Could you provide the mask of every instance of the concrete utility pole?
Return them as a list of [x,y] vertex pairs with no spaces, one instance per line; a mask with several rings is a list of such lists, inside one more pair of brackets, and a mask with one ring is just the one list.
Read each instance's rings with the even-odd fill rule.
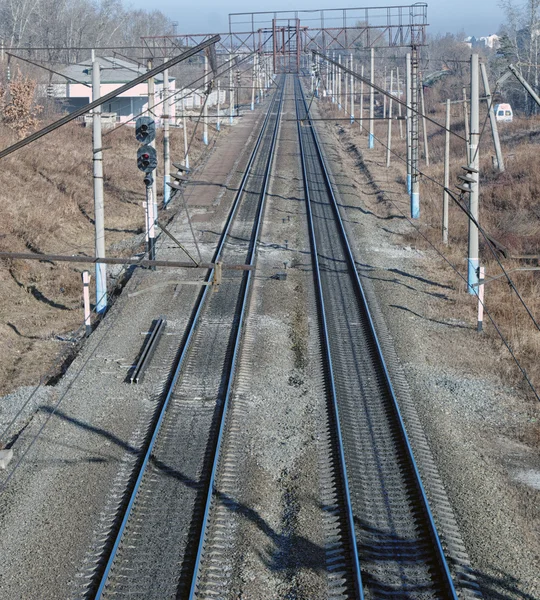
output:
[[218,78],[217,85],[217,112],[216,125],[216,129],[219,133],[220,129],[220,123],[221,101],[221,84],[219,79]]
[[[388,131],[387,142],[386,165],[388,167],[390,167],[391,161],[391,153],[392,131],[392,107],[393,101],[391,96],[388,105]],[[391,68],[390,75],[390,94],[394,95],[393,94],[393,76],[394,72]]]
[[480,66],[483,82],[485,94],[487,100],[488,110],[494,144],[499,172],[504,172],[505,168],[503,156],[500,141],[497,123],[488,79],[486,67],[483,62]]
[[[148,79],[148,115],[153,119],[155,119],[155,81],[153,77]],[[152,220],[152,224],[156,220],[158,215],[157,200],[157,182],[155,177],[153,177],[152,188],[152,206],[148,206],[149,216]],[[148,59],[148,70],[152,70],[152,59]],[[155,148],[156,144],[155,140],[150,143],[151,146]]]
[[209,83],[208,62],[208,58],[206,54],[204,56],[204,80],[205,96],[203,102],[203,143],[207,146],[209,142],[208,135],[208,102],[209,98],[208,89]]
[[465,129],[466,147],[466,151],[467,161],[470,162],[471,158],[469,154],[470,137],[469,118],[467,104],[467,94],[466,89],[467,88],[463,87],[463,109]]
[[[256,59],[257,55],[255,54],[253,58],[252,79],[252,85],[251,102],[251,106],[250,104],[251,111],[254,111],[255,99],[255,90],[256,84],[255,86],[256,70]],[[313,86],[313,81],[312,84]]]
[[371,48],[371,57],[370,80],[371,85],[370,88],[370,109],[369,136],[368,145],[369,149],[374,149],[374,110],[375,94],[375,90],[373,86],[375,82],[375,52],[374,48]]
[[326,61],[326,81],[324,97],[327,97],[329,89],[330,89],[330,68],[329,63],[330,62]]
[[443,201],[443,211],[442,234],[443,243],[448,245],[448,219],[449,195],[447,191],[450,183],[450,136],[451,114],[451,103],[450,99],[447,99],[446,108],[446,119],[445,146],[444,169],[444,180]]
[[[355,78],[351,73],[350,78],[350,108],[351,124],[354,123],[355,117]],[[353,54],[351,52],[350,59],[350,69],[354,72]]]
[[360,132],[363,132],[363,126],[364,104],[364,80],[363,82],[364,74],[364,66],[362,63],[361,68],[361,75],[362,79],[360,83],[360,117],[359,122],[360,128]]
[[230,105],[229,109],[230,115],[229,119],[230,125],[233,125],[234,119],[234,86],[233,59],[233,55],[231,51],[229,54],[229,66],[230,64],[229,77]]
[[417,47],[413,46],[411,56],[411,154],[411,217],[417,219],[420,215],[420,192],[419,171],[418,167],[419,161],[419,123],[418,112],[419,104],[418,100],[419,84],[418,72],[419,64]]
[[[344,90],[344,105],[345,113],[350,115],[349,110],[349,96],[348,85],[350,77],[345,73],[343,74],[345,87]],[[345,65],[348,69],[349,67],[349,57],[345,57]]]
[[[187,169],[189,169],[188,138],[187,126],[186,117],[186,100],[183,96],[182,101],[182,115],[183,131],[184,153],[184,164]],[[184,96],[184,93],[181,94]]]
[[163,73],[163,93],[164,97],[163,126],[164,130],[163,145],[164,167],[163,205],[166,206],[168,204],[170,197],[170,187],[167,185],[170,180],[170,142],[169,127],[171,108],[171,100],[169,96],[169,78],[168,69],[165,69]]
[[[103,170],[102,134],[101,117],[101,106],[96,106],[93,111],[93,127],[92,131],[93,153],[94,210],[95,230],[95,258],[104,258],[105,254],[104,211]],[[96,263],[96,302],[95,307],[97,313],[102,313],[106,310],[108,301],[107,294],[106,264]],[[96,101],[101,97],[100,80],[100,63],[96,59],[92,50],[92,100]]]
[[342,108],[342,74],[341,65],[342,57],[340,53],[338,56],[338,61],[339,67],[337,67],[337,79],[338,109],[341,110]]
[[[479,113],[479,59],[478,54],[472,54],[471,59],[471,92],[470,96],[471,106],[470,139],[469,153],[470,159],[470,170],[472,171],[474,180],[471,184],[469,211],[472,218],[478,223],[479,185],[479,154],[478,150],[480,134]],[[469,218],[468,264],[468,288],[470,294],[476,294],[476,289],[474,286],[478,283],[479,275],[479,234],[477,225]]]
[[425,162],[426,166],[430,165],[429,158],[428,136],[427,127],[426,117],[425,100],[424,91],[422,79],[420,77],[420,95],[422,115],[423,134]]
[[[401,102],[398,102],[399,129],[400,131],[400,139],[403,139],[403,134],[402,111],[402,106]],[[397,94],[399,99],[401,100],[401,89],[400,72],[398,66],[396,70],[397,88]]]
[[[332,69],[332,103],[336,103],[336,66],[333,62],[331,67]],[[332,55],[332,59],[335,60],[335,52],[333,52]]]
[[407,186],[408,194],[412,195],[412,178],[411,163],[412,159],[411,128],[411,88],[412,90],[411,81],[411,54],[407,52],[406,59],[406,125],[407,159]]

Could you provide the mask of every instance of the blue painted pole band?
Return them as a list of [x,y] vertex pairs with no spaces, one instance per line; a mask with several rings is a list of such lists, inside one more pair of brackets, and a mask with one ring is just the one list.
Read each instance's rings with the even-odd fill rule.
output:
[[96,265],[96,313],[100,314],[106,311],[107,307],[107,296],[106,273],[106,264],[100,263]]
[[250,106],[252,112],[254,109],[254,103],[252,102]]
[[477,295],[478,287],[471,287],[475,284],[478,284],[479,280],[478,274],[479,264],[479,258],[468,258],[468,275],[467,279],[468,285],[468,290],[469,294],[473,295]]
[[374,136],[373,134],[369,134],[368,147],[369,149],[373,149],[374,147]]
[[170,176],[168,175],[164,175],[163,197],[163,205],[165,206],[169,203],[170,199],[170,187],[167,185],[170,181]]
[[420,195],[417,191],[416,193],[411,193],[411,218],[416,219],[420,217]]
[[206,145],[208,145],[208,136],[206,132],[204,132],[203,135],[203,143]]

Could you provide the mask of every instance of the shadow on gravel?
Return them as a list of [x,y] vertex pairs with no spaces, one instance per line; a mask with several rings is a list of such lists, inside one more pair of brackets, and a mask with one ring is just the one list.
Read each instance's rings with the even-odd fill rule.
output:
[[533,596],[523,589],[525,582],[520,581],[508,574],[502,572],[495,566],[490,566],[490,570],[501,573],[498,575],[489,575],[477,571],[473,571],[473,575],[475,576],[480,587],[485,600],[538,600],[538,596]]
[[386,271],[414,279],[426,284],[450,290],[455,289],[450,285],[445,285],[432,280],[426,279],[420,276],[414,275],[395,268],[391,268]]
[[457,323],[451,323],[430,318],[422,315],[404,306],[390,304],[389,307],[398,309],[403,311],[408,312],[417,317],[427,321],[453,328],[464,329],[468,330],[472,327],[464,325]]

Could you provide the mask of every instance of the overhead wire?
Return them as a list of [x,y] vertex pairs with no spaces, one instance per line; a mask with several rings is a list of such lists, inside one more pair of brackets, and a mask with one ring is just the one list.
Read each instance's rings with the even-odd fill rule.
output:
[[[468,217],[475,225],[481,233],[485,240],[487,245],[494,257],[511,287],[521,302],[536,328],[540,331],[540,327],[538,323],[501,262],[490,240],[490,237],[473,217],[469,210],[458,201],[453,192],[435,179],[418,170],[418,173],[427,179],[445,190],[456,204]],[[477,289],[473,289],[475,294],[482,305],[486,314],[490,320],[506,348],[509,352],[538,401],[540,401],[540,395],[531,381],[529,375],[521,364],[491,313],[487,308],[484,302],[480,300]],[[395,201],[387,197],[383,189],[383,194],[386,198],[429,244],[452,268],[468,286],[468,281],[451,262],[429,239],[411,219],[402,210]],[[373,138],[382,146],[403,162],[407,163],[407,159],[403,157],[376,136]],[[367,132],[370,131],[362,125],[362,129]],[[355,119],[355,123],[360,124]]]

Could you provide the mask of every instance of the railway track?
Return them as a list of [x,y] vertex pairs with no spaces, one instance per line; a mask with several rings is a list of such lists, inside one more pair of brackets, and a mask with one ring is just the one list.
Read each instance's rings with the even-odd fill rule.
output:
[[[202,556],[217,466],[239,345],[253,273],[227,271],[222,277],[218,293],[211,293],[210,286],[205,286],[197,301],[180,356],[171,378],[142,459],[133,479],[134,483],[120,510],[119,524],[113,536],[104,542],[105,550],[86,593],[87,598],[118,598],[133,597],[149,599],[184,598],[193,596],[200,560]],[[222,261],[254,263],[256,245],[264,209],[264,202],[272,165],[283,99],[283,86],[279,85],[274,95],[212,262]],[[214,276],[210,270],[207,282]]]
[[325,353],[329,394],[334,404],[343,461],[341,469],[348,483],[347,505],[353,542],[351,563],[358,562],[356,598],[458,598],[408,438],[342,220],[319,142],[308,112],[308,106],[298,77],[295,86],[299,138],[311,241],[315,283],[317,288],[319,315]]

